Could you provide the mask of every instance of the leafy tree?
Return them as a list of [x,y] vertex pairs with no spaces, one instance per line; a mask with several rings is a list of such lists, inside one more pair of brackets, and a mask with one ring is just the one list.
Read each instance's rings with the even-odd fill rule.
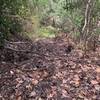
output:
[[27,12],[27,0],[0,0],[0,40],[1,44],[0,42],[1,45],[3,41],[6,37],[7,39],[10,32],[10,30],[16,30],[16,32],[22,31],[21,30],[20,24],[21,26],[20,21],[22,20],[20,20],[23,15],[25,16]]

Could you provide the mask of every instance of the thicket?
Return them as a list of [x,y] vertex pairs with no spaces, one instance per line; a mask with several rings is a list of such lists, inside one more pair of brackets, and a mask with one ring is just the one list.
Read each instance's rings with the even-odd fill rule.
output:
[[31,37],[35,35],[35,36],[50,37],[54,37],[56,33],[60,32],[59,31],[63,32],[67,34],[71,32],[76,37],[80,38],[80,40],[89,41],[90,39],[90,37],[94,37],[94,36],[98,37],[98,35],[100,32],[100,5],[100,0],[0,0],[0,44],[4,45],[3,44],[3,42],[4,40],[9,38],[12,32],[14,34],[22,33],[27,34]]
[[21,31],[21,27],[22,27],[21,23],[21,19],[24,15],[25,17],[27,12],[26,10],[27,6],[26,3],[27,5],[27,0],[0,0],[0,40],[1,44],[0,42],[1,46],[3,42],[5,39],[8,39],[11,32],[14,33],[22,32]]

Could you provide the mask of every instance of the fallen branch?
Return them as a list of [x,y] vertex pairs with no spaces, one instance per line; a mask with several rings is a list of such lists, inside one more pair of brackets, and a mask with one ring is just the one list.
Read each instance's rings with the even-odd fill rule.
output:
[[31,50],[30,49],[24,50],[18,50],[10,47],[4,46],[5,49],[7,49],[17,52],[31,52]]
[[5,40],[5,43],[14,44],[31,44],[28,42],[24,42],[20,41],[16,42],[12,42],[7,40]]

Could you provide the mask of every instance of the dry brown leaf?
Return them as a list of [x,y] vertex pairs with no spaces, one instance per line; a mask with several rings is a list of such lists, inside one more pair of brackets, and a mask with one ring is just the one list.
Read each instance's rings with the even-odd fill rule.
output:
[[10,74],[13,75],[14,75],[14,73],[11,69]]
[[96,72],[99,73],[100,73],[100,67],[98,67],[97,69],[96,67]]
[[68,81],[65,79],[63,79],[62,82],[64,84]]
[[98,84],[98,81],[94,80],[91,80],[91,84],[95,85]]
[[32,79],[32,84],[34,85],[38,84],[38,80]]
[[78,74],[74,75],[74,82],[76,86],[79,86],[80,84],[80,79],[78,75],[76,75]]
[[75,81],[75,85],[78,86],[80,85],[80,81],[78,80],[79,81]]
[[98,82],[99,81],[100,83],[100,78],[97,74],[96,78]]
[[21,96],[17,97],[17,99],[15,100],[22,100]]
[[34,91],[32,91],[30,95],[30,97],[32,97],[36,95],[36,92]]
[[76,73],[76,75],[74,75],[74,80],[76,80],[76,81],[81,79],[79,77]]
[[21,78],[16,78],[16,82],[20,84],[24,82],[23,81]]
[[68,94],[66,90],[64,88],[62,91],[62,95],[63,97],[67,97],[67,93]]
[[32,73],[32,78],[36,78],[39,79],[41,75],[41,72],[35,71]]
[[32,86],[29,84],[27,85],[26,86],[26,87],[28,90],[32,90]]
[[41,98],[37,99],[40,100],[44,100]]
[[49,74],[45,71],[44,70],[42,78],[43,77],[47,77],[48,75]]

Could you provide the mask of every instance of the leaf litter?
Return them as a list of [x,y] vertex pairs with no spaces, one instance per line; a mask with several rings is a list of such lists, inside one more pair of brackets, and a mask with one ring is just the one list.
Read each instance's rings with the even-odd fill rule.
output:
[[[60,37],[61,38],[39,40],[31,44],[30,51],[22,52],[24,51],[15,51],[5,48],[7,49],[0,50],[0,100],[100,100],[100,49],[96,49],[98,50],[94,52],[90,51],[88,54],[88,57],[83,57],[83,51],[79,49],[75,48],[75,45],[71,45],[68,41],[66,41]],[[24,47],[27,48],[29,47]]]

